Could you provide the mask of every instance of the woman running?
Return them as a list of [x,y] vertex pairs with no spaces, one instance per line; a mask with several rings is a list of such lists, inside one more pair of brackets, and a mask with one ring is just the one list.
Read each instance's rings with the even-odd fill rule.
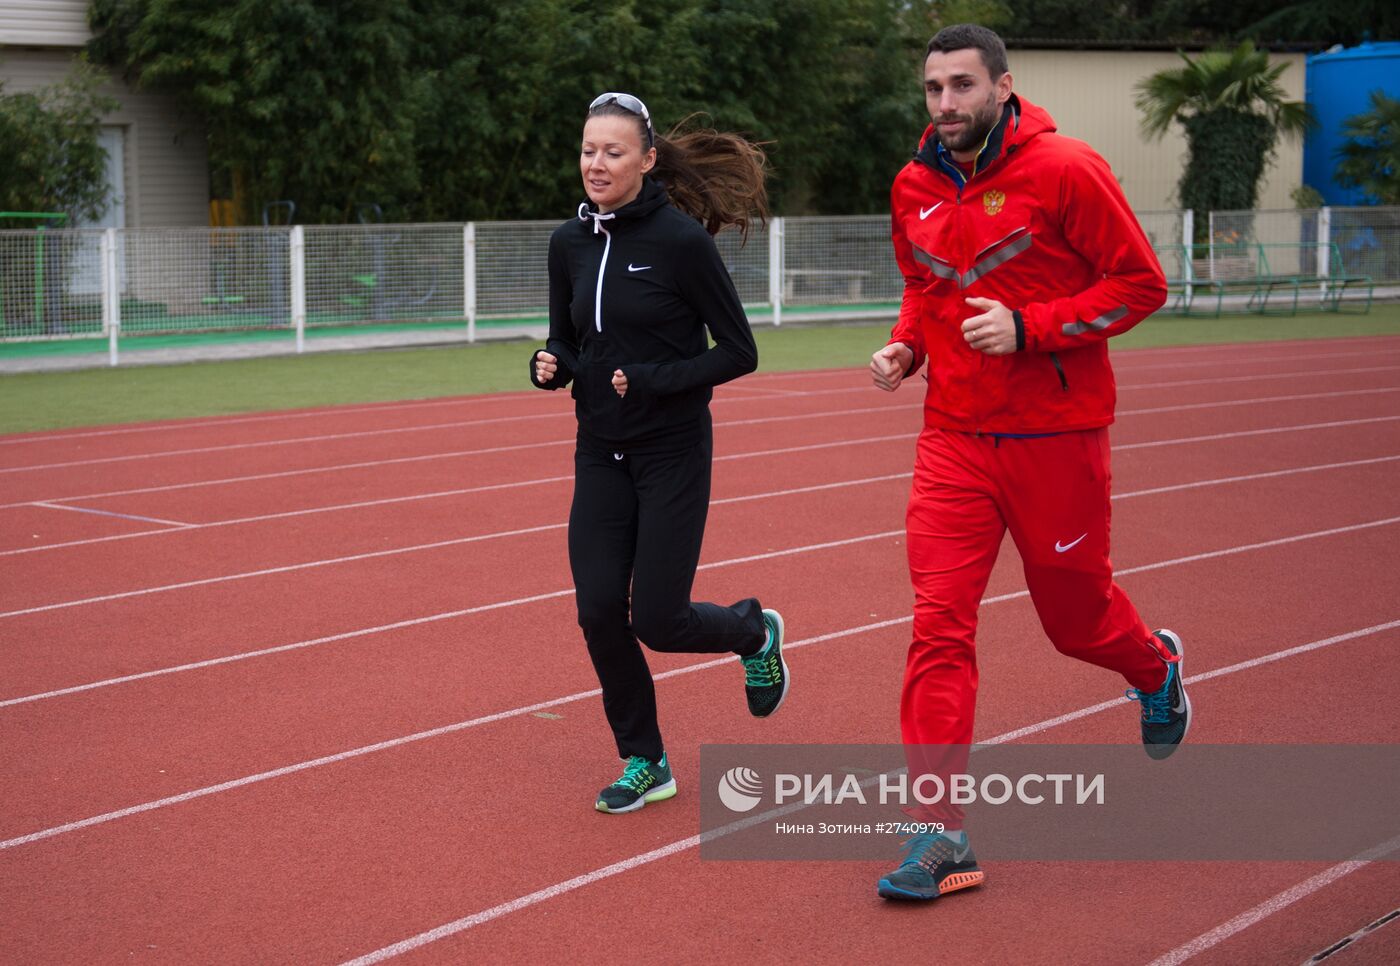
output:
[[578,427],[568,545],[580,625],[601,686],[604,709],[625,766],[621,777],[600,791],[595,808],[606,813],[630,812],[677,794],[658,722],[653,680],[640,644],[662,652],[736,653],[744,666],[748,710],[758,718],[773,714],[786,698],[790,678],[781,653],[784,631],[782,617],[752,597],[728,606],[690,601],[709,506],[713,441],[709,405],[713,387],[755,370],[758,356],[747,318],[711,235],[730,225],[746,232],[750,216],[767,217],[763,151],[740,136],[703,130],[657,137],[644,102],[628,93],[605,93],[591,102],[583,131],[580,166],[586,198],[574,218],[554,230],[549,247],[550,326],[546,348],[533,354],[529,373],[535,386],[553,391],[572,384]]

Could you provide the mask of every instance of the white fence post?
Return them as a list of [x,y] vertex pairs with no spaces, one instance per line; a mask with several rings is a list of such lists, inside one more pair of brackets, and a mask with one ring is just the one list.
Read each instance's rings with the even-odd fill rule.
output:
[[1188,208],[1183,210],[1182,219],[1182,237],[1184,260],[1183,270],[1184,284],[1183,304],[1187,315],[1193,298],[1193,287],[1192,282],[1194,275],[1193,253],[1194,235],[1194,211]]
[[300,355],[304,350],[306,311],[305,261],[304,234],[303,225],[291,226],[289,246],[290,264],[290,293],[292,322],[295,330],[296,352]]
[[1317,273],[1320,279],[1320,297],[1325,305],[1328,293],[1328,280],[1330,275],[1331,221],[1332,211],[1331,206],[1323,206],[1320,210],[1318,216],[1317,233],[1319,245],[1317,252]]
[[467,323],[468,342],[473,343],[476,339],[477,290],[476,263],[476,241],[475,222],[464,224],[463,233],[463,269],[464,295],[463,310]]
[[115,368],[119,363],[120,298],[116,254],[116,228],[110,227],[103,232],[100,243],[100,252],[102,287],[102,312],[103,328],[108,337],[109,347],[109,365]]
[[769,298],[772,308],[773,323],[775,327],[781,325],[783,299],[785,230],[785,218],[775,217],[771,220],[769,232]]

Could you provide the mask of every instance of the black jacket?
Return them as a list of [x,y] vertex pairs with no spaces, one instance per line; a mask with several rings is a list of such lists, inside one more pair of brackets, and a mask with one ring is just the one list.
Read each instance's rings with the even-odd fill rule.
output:
[[[755,370],[757,351],[741,302],[713,241],[700,223],[671,205],[663,188],[648,176],[638,197],[615,212],[600,215],[592,203],[581,204],[578,216],[553,231],[549,247],[550,327],[546,350],[558,358],[559,372],[544,386],[536,380],[532,355],[529,377],[537,387],[554,390],[572,383],[581,437],[618,450],[680,449],[697,443],[706,429],[712,387]],[[619,398],[610,381],[618,368],[629,380],[625,398]],[[707,327],[716,345],[707,348]]]

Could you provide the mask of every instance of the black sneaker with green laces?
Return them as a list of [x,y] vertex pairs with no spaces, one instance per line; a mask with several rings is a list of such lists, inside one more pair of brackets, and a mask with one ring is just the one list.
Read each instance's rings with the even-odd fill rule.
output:
[[904,843],[905,857],[897,869],[880,878],[877,887],[877,894],[885,899],[906,900],[931,900],[951,892],[983,884],[984,874],[978,866],[965,832],[914,836]]
[[664,752],[660,760],[654,763],[643,757],[633,756],[628,759],[623,774],[618,780],[601,791],[595,805],[598,811],[613,814],[630,812],[643,808],[647,803],[661,801],[675,796],[677,788]]
[[784,635],[783,617],[775,610],[763,609],[762,616],[766,637],[764,647],[751,656],[740,656],[744,668],[747,703],[751,714],[757,717],[766,717],[777,711],[787,695],[791,678],[781,652]]
[[1167,665],[1167,677],[1159,691],[1149,693],[1133,688],[1127,689],[1127,696],[1142,703],[1141,736],[1146,753],[1153,759],[1162,760],[1172,755],[1188,733],[1192,713],[1191,704],[1186,694],[1181,674],[1182,643],[1180,637],[1170,630],[1162,629],[1152,632],[1158,640],[1177,660]]

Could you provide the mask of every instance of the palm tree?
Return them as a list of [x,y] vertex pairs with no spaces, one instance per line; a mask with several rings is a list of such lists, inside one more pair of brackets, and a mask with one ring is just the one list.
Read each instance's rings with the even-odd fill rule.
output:
[[1370,93],[1372,109],[1345,119],[1342,132],[1347,139],[1338,152],[1342,159],[1337,165],[1336,174],[1338,182],[1347,187],[1358,188],[1383,205],[1400,205],[1400,99],[1390,98],[1381,89]]
[[[1210,50],[1193,59],[1181,52],[1185,67],[1160,71],[1136,85],[1136,104],[1143,115],[1142,128],[1148,139],[1157,140],[1176,122],[1184,127],[1188,145],[1188,163],[1177,188],[1182,206],[1203,213],[1213,210],[1250,210],[1256,205],[1260,181],[1280,136],[1300,137],[1314,122],[1307,104],[1288,100],[1278,81],[1288,64],[1269,65],[1268,52],[1256,49],[1250,40],[1231,50]],[[1205,231],[1205,217],[1196,218],[1198,232]]]

